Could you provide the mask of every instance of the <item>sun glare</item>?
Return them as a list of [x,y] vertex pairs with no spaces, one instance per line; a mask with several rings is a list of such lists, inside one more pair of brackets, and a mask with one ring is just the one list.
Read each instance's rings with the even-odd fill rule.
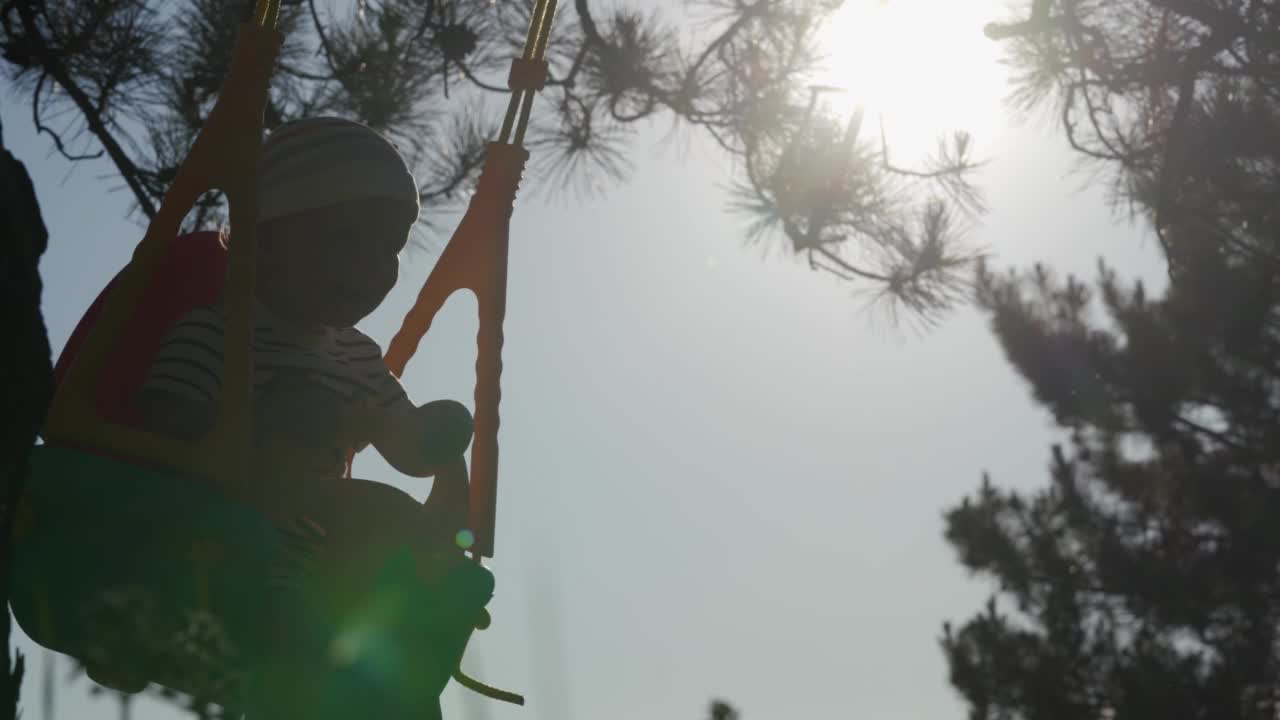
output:
[[820,31],[819,42],[824,58],[814,83],[842,88],[843,92],[825,96],[829,107],[844,114],[862,107],[868,132],[878,132],[878,120],[883,120],[889,150],[901,160],[916,159],[932,151],[939,136],[963,129],[973,135],[979,148],[986,147],[1002,126],[1005,77],[998,46],[983,35],[982,25],[1001,16],[999,3],[989,0],[846,0]]

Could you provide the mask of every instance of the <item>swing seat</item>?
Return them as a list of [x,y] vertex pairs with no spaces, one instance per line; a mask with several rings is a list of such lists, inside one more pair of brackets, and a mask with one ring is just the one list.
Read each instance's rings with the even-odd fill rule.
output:
[[[37,643],[125,679],[115,689],[135,692],[149,682],[232,708],[242,708],[271,681],[263,665],[268,601],[287,550],[285,535],[258,510],[227,498],[207,482],[86,448],[46,444],[33,448],[30,472],[13,531],[12,608],[20,627]],[[392,538],[390,543],[355,549],[376,572],[359,587],[345,587],[337,603],[324,590],[290,592],[290,617],[301,619],[314,643],[299,649],[301,664],[314,669],[306,684],[325,689],[333,709],[318,704],[314,716],[336,716],[344,697],[406,697],[425,716],[439,713],[438,697],[457,665],[493,591],[493,575],[450,544],[435,548],[440,572],[426,578],[411,559],[424,548]],[[102,417],[137,427],[139,416],[131,401],[169,328],[190,309],[214,302],[220,293],[227,255],[216,233],[195,233],[175,241],[120,342],[125,351],[113,353],[96,401]],[[55,367],[55,380],[62,379],[115,284],[114,278],[81,319]],[[353,482],[349,512],[377,507],[365,484]],[[421,504],[381,493],[381,503]],[[330,580],[329,589],[344,582],[340,568]],[[364,688],[336,696],[337,688]]]
[[45,445],[33,449],[30,472],[13,543],[11,607],[22,629],[41,646],[78,658],[91,667],[101,666],[187,693],[198,692],[189,679],[173,676],[180,667],[170,642],[203,612],[218,620],[219,630],[241,659],[258,657],[262,626],[261,595],[278,545],[277,530],[258,513],[229,501],[209,485],[74,449]]

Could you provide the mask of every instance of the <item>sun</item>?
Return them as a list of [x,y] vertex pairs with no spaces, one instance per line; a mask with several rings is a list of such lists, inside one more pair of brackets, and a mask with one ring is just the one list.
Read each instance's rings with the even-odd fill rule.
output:
[[818,41],[823,58],[813,82],[841,88],[844,92],[827,96],[829,107],[845,114],[862,107],[868,132],[878,133],[878,122],[882,120],[890,151],[899,159],[917,159],[933,150],[939,137],[960,130],[969,132],[981,148],[1003,127],[1006,76],[998,45],[983,36],[983,25],[1002,16],[1000,3],[993,0],[846,0],[819,32]]

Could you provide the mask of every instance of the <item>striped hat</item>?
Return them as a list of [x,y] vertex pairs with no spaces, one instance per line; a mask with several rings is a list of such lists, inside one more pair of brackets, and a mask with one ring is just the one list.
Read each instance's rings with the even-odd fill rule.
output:
[[419,208],[419,200],[416,182],[405,160],[391,142],[370,127],[355,121],[331,117],[298,119],[281,125],[269,133],[262,147],[258,171],[258,221],[266,221],[362,198],[399,198]]

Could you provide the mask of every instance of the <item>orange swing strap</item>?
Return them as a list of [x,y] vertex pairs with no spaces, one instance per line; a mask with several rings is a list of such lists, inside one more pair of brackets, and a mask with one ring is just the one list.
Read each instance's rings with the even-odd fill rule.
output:
[[534,95],[545,85],[547,67],[545,53],[557,0],[539,0],[533,11],[523,55],[514,60],[508,82],[512,93],[500,137],[489,145],[477,188],[461,221],[392,340],[386,354],[386,365],[399,378],[448,297],[458,290],[470,289],[477,299],[479,318],[476,373],[474,427],[470,474],[470,527],[476,540],[471,549],[477,558],[494,556],[501,360],[506,299],[509,234],[514,201],[529,152],[522,146]]
[[[256,253],[256,174],[264,110],[270,76],[281,44],[281,35],[276,29],[280,0],[257,0],[252,20],[241,25],[227,78],[211,112],[126,268],[58,388],[46,419],[43,437],[50,442],[116,453],[192,475],[210,477],[231,488],[247,482],[251,435],[251,319]],[[217,419],[212,431],[194,443],[177,441],[106,421],[96,408],[96,387],[107,379],[103,371],[110,353],[121,351],[116,345],[165,254],[167,244],[177,238],[181,222],[202,192],[218,188],[226,195],[235,239],[230,246],[225,291],[227,307],[223,375]]]

